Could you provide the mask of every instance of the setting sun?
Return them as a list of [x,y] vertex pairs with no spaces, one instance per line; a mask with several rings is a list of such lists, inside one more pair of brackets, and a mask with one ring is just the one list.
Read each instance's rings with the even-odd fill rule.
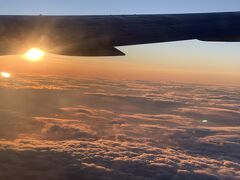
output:
[[46,53],[42,50],[37,48],[33,48],[29,50],[24,54],[24,58],[30,61],[34,62],[41,61],[44,57]]

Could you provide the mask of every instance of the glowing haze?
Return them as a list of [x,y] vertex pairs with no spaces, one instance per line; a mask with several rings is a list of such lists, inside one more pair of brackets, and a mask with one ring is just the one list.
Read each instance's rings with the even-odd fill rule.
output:
[[[190,82],[218,84],[227,84],[240,85],[240,59],[239,55],[240,43],[221,43],[193,41],[185,41],[183,42],[176,42],[159,44],[124,47],[119,48],[127,53],[127,57],[89,58],[85,58],[81,57],[77,58],[54,56],[46,56],[43,62],[29,64],[31,63],[21,61],[21,57],[0,57],[1,71],[14,71],[17,73],[52,74],[57,75],[69,75],[89,77],[97,77],[121,79],[133,79],[164,80]],[[210,1],[204,0],[200,2],[187,0],[183,1],[172,0],[152,1],[124,1],[111,2],[107,0],[100,1],[94,0],[88,2],[84,1],[76,1],[72,0],[68,1],[58,0],[46,1],[48,0],[30,2],[26,0],[13,0],[14,7],[7,6],[4,0],[0,0],[0,10],[1,14],[21,14],[66,15],[103,14],[150,14],[173,13],[207,12],[226,11],[237,11],[240,4],[239,0],[214,0]],[[37,59],[35,55],[44,56],[42,52],[31,51],[27,54],[31,56],[32,61],[37,61],[43,57]]]
[[[0,57],[1,71],[30,74],[33,75],[58,75],[88,78],[126,79],[135,80],[137,79],[159,81],[172,81],[198,83],[236,85],[240,85],[240,66],[239,55],[235,48],[240,48],[239,43],[209,43],[197,41],[186,41],[182,42],[176,42],[153,45],[122,47],[120,49],[128,54],[124,57],[70,57],[53,55],[38,58],[34,55],[46,55],[39,52],[29,54],[28,61],[25,60],[27,55],[23,58],[20,56],[10,56]],[[39,60],[43,58],[43,62]],[[31,63],[36,61],[39,63]]]

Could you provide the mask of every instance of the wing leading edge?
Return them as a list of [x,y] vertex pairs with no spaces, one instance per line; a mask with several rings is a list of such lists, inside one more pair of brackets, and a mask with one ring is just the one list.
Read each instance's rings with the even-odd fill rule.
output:
[[41,47],[51,53],[74,56],[120,56],[125,54],[114,47],[119,46],[176,41],[196,39],[204,41],[215,41],[240,42],[240,12],[230,12],[228,13],[211,13],[189,14],[159,15],[130,15],[98,16],[0,16],[0,55],[16,54],[20,54],[28,48],[34,46]]

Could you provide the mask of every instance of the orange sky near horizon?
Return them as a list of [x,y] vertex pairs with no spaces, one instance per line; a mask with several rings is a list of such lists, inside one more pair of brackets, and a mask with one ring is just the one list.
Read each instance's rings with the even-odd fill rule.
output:
[[[201,42],[189,41],[191,42],[164,43],[156,45],[150,45],[126,47],[120,47],[122,51],[126,52],[127,56],[123,57],[73,57],[50,55],[46,56],[41,62],[30,62],[25,60],[19,56],[4,56],[0,57],[0,71],[10,72],[13,78],[18,74],[43,75],[66,76],[70,76],[78,78],[97,78],[118,79],[164,81],[171,81],[192,83],[215,84],[236,85],[240,85],[240,65],[238,60],[238,56],[231,46],[239,46],[239,44],[214,44],[214,46],[210,43],[205,44]],[[217,53],[224,48],[225,54],[222,51],[221,54]]]

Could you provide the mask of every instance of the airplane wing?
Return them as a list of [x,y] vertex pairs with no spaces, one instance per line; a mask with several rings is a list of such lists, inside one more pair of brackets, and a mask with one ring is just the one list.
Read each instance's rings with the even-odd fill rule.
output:
[[0,16],[0,55],[19,54],[25,52],[28,48],[35,47],[41,48],[50,53],[72,56],[120,56],[125,54],[114,47],[121,46],[165,42],[187,40],[196,39],[204,41],[240,42],[240,12],[230,12],[228,13],[207,13],[160,15],[137,15],[85,16]]

